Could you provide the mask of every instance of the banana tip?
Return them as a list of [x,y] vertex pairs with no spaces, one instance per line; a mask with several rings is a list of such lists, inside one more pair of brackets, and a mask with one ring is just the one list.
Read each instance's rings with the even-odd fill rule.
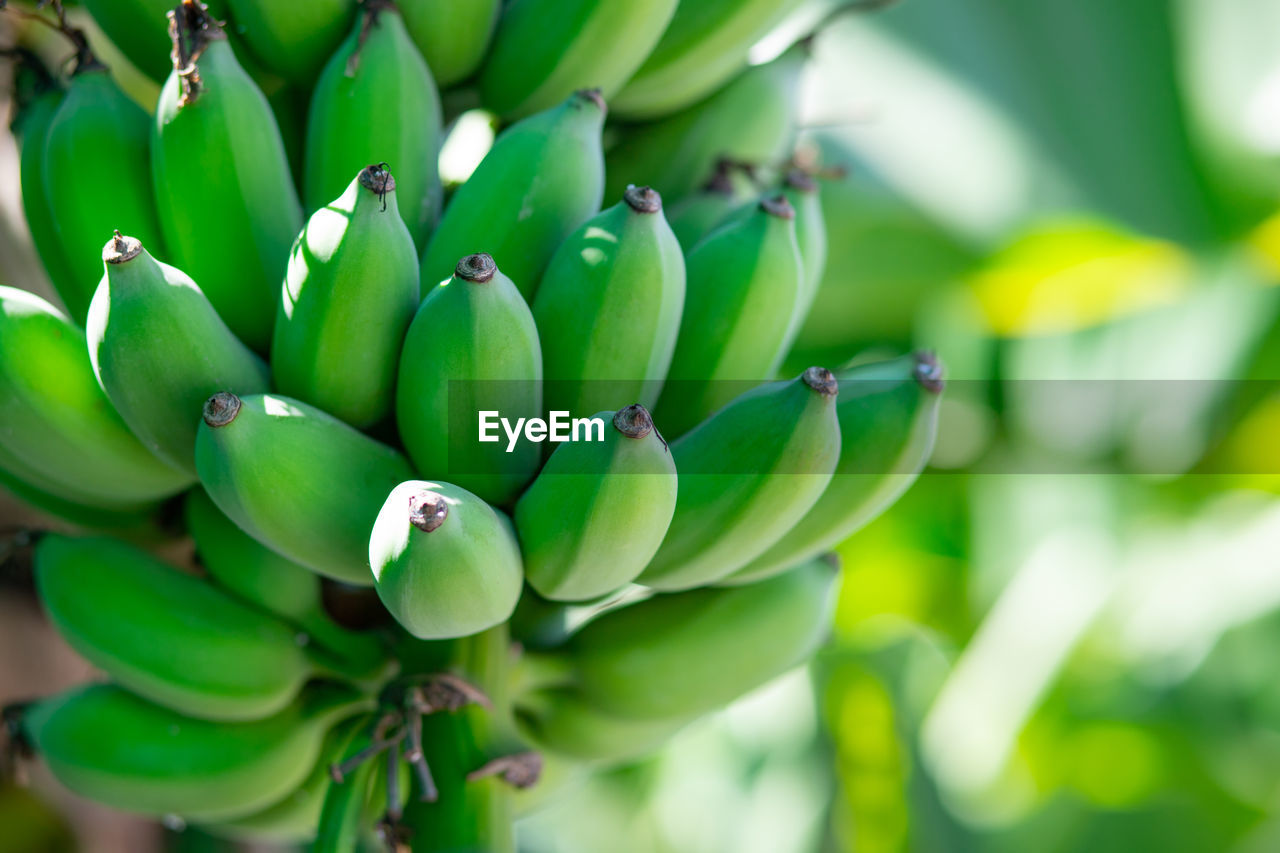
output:
[[112,264],[122,264],[138,256],[142,250],[142,244],[138,239],[122,234],[117,229],[111,238],[104,246],[102,253],[102,258],[105,263]]
[[720,157],[711,176],[700,188],[703,192],[728,196],[732,196],[735,190],[731,176],[734,162]]
[[795,212],[793,207],[784,195],[778,195],[773,197],[764,199],[760,202],[760,207],[765,213],[782,219],[791,220],[795,219]]
[[639,404],[633,404],[622,409],[618,410],[613,419],[613,426],[624,436],[634,439],[642,439],[655,428],[650,414],[645,407]]
[[387,167],[387,162],[374,163],[363,168],[358,175],[358,180],[361,186],[381,196],[396,189],[395,179]]
[[822,562],[837,572],[842,568],[842,560],[838,553],[834,552],[829,552],[818,557]]
[[424,532],[429,533],[439,528],[444,522],[448,515],[448,505],[442,496],[434,492],[424,490],[411,495],[409,499],[409,522],[415,527]]
[[943,367],[936,354],[929,349],[915,352],[916,365],[913,374],[919,384],[925,389],[935,394],[943,391],[945,386]]
[[826,396],[835,396],[838,391],[838,381],[831,371],[822,367],[814,366],[806,369],[802,376],[803,380],[808,387]]
[[476,253],[462,258],[456,265],[455,274],[460,279],[472,282],[481,283],[490,281],[497,272],[497,267],[492,257],[486,253]]
[[240,399],[235,394],[223,391],[216,393],[205,402],[203,409],[203,420],[210,428],[217,428],[225,426],[233,421],[239,413],[242,404]]
[[662,200],[660,194],[650,186],[643,186],[629,185],[624,194],[624,199],[631,209],[639,213],[653,214],[662,211]]
[[595,105],[602,113],[607,113],[607,105],[600,88],[579,89],[575,93],[577,98],[583,101],[589,101]]

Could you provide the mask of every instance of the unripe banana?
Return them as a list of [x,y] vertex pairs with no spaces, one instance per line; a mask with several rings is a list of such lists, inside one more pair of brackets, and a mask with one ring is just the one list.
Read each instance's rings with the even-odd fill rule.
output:
[[70,86],[49,127],[44,158],[44,193],[58,233],[58,242],[73,276],[59,295],[73,320],[82,324],[101,275],[100,241],[115,228],[136,236],[152,247],[161,248],[161,228],[153,196],[148,151],[148,115],[119,88],[104,67],[89,60],[72,77]]
[[31,54],[20,52],[13,71],[16,108],[10,128],[20,143],[19,170],[23,212],[36,251],[56,293],[73,292],[75,279],[69,259],[60,246],[55,222],[46,199],[44,184],[44,167],[49,126],[66,93],[40,61]]
[[191,481],[191,477],[163,463],[140,443],[114,409],[95,378],[83,332],[42,299],[24,291],[0,286],[0,458],[0,465],[32,487],[69,502],[105,509],[136,510],[179,491]]
[[293,82],[310,85],[349,29],[356,10],[357,0],[308,0],[304,4],[285,0],[226,0],[233,20],[232,31],[242,39],[257,60],[268,69]]
[[544,599],[527,585],[508,624],[508,629],[513,639],[525,649],[540,649],[553,648],[562,644],[572,632],[571,619],[571,605]]
[[633,760],[658,749],[690,721],[687,717],[651,719],[625,719],[602,712],[587,703],[572,689],[554,688],[525,694],[517,699],[515,713],[521,732],[538,747],[576,761],[601,766],[607,766]]
[[300,646],[295,628],[239,601],[200,578],[182,572],[125,543],[110,539],[71,539],[49,535],[37,547],[35,561],[36,587],[50,620],[73,648],[119,683],[144,698],[191,717],[214,720],[247,720],[268,717],[291,702],[307,679],[322,673],[319,663]]
[[769,63],[748,69],[722,90],[706,100],[658,122],[633,128],[608,152],[606,193],[613,198],[629,184],[643,181],[655,187],[671,205],[696,188],[721,157],[748,163],[773,164],[787,157],[793,148],[796,129],[797,92],[806,56],[804,48],[793,48]]
[[640,68],[617,96],[618,116],[649,119],[673,112],[696,102],[715,91],[746,65],[749,49],[789,12],[799,4],[799,0],[706,0],[680,3],[662,38]]
[[686,254],[705,236],[724,221],[728,216],[755,195],[749,178],[744,175],[740,176],[735,163],[722,159],[717,162],[713,176],[696,191],[687,195],[668,212],[668,219],[671,227]]
[[264,95],[238,62],[218,22],[211,18],[199,0],[185,0],[173,13],[175,69],[166,80],[157,106],[152,158],[156,197],[170,258],[196,280],[228,326],[253,350],[267,352],[274,322],[275,306],[293,240],[302,228],[302,215],[277,122]]
[[396,177],[399,212],[419,249],[423,247],[441,208],[442,192],[437,169],[437,152],[441,142],[442,115],[436,88],[429,69],[411,41],[396,7],[385,0],[366,3],[353,31],[330,58],[314,89],[308,118],[306,142],[305,198],[309,209],[317,210],[343,192],[356,172],[369,163],[386,161]]
[[572,681],[588,705],[624,720],[681,720],[721,707],[809,658],[826,636],[837,572],[826,560],[816,560],[767,581],[742,587],[696,590],[673,595],[662,595],[604,614],[578,631],[563,654],[572,671]]
[[604,183],[604,162],[601,146],[601,132],[606,108],[603,98],[595,91],[578,91],[556,107],[528,117],[504,131],[469,179],[454,194],[422,257],[421,280],[428,287],[448,278],[459,258],[477,251],[487,251],[529,301],[546,265],[559,243],[600,209]]
[[321,582],[318,575],[270,550],[242,531],[218,509],[202,488],[189,492],[185,502],[185,520],[202,565],[216,583],[234,595],[296,626],[307,634],[308,640],[345,662],[348,671],[375,678],[385,673],[388,667],[386,646],[376,636],[342,628],[328,616],[323,604]]
[[123,419],[151,451],[177,469],[195,475],[194,441],[204,400],[221,389],[244,394],[265,391],[269,386],[268,366],[235,337],[194,281],[178,269],[157,261],[136,238],[117,234],[101,249],[105,273],[91,304],[86,329],[88,352],[98,381]]
[[[827,250],[827,237],[817,182],[813,177],[799,169],[790,169],[783,178],[775,193],[785,197],[795,213],[796,238],[801,262],[801,277],[797,309],[782,346],[783,351],[789,353],[796,338],[815,301],[825,266]],[[737,206],[715,227],[718,229],[750,217],[755,209],[755,202]]]
[[470,77],[480,65],[488,49],[502,6],[501,0],[396,0],[408,32],[425,59],[439,87],[449,87]]
[[663,216],[661,197],[648,187],[628,187],[623,201],[590,219],[563,242],[552,257],[533,300],[533,314],[541,338],[547,408],[585,417],[606,409],[613,410],[635,401],[649,407],[655,404],[674,351],[685,295],[685,263],[679,244]]
[[726,403],[742,388],[741,383],[774,377],[786,353],[787,336],[793,332],[800,294],[802,270],[795,234],[794,211],[783,197],[761,201],[748,216],[714,231],[687,255],[688,287],[680,330],[668,377],[654,419],[669,436],[680,436]]
[[475,254],[458,261],[453,278],[429,291],[408,331],[401,356],[396,395],[396,413],[401,439],[418,470],[437,473],[495,505],[509,505],[534,475],[542,458],[538,444],[519,440],[511,453],[505,436],[490,443],[479,442],[477,419],[482,412],[495,412],[514,423],[516,418],[536,418],[542,414],[541,383],[543,372],[539,337],[533,316],[512,281],[497,268],[489,254]]
[[271,347],[271,366],[277,390],[320,408],[356,427],[370,427],[391,414],[397,368],[404,335],[419,305],[418,259],[412,239],[397,211],[397,180],[380,164],[363,167],[341,196],[313,214],[295,244],[285,279]]
[[535,481],[519,500],[514,515],[529,584],[543,597],[563,601],[583,601],[601,597],[632,581],[650,563],[666,533],[676,506],[677,474],[670,450],[642,405],[632,405],[615,413],[602,412],[595,419],[609,422],[602,441],[566,442],[556,449]]
[[202,484],[219,509],[248,534],[276,552],[320,574],[352,584],[368,586],[374,581],[367,562],[369,532],[388,491],[413,476],[407,460],[396,450],[366,436],[324,412],[299,401],[276,395],[255,395],[242,398],[221,391],[206,402],[196,441],[196,463]]
[[327,731],[340,720],[371,709],[374,701],[333,683],[315,686],[281,711],[265,719],[238,723],[216,722],[190,718],[140,698],[118,686],[103,684],[75,688],[28,706],[21,719],[22,731],[59,781],[73,792],[118,809],[156,816],[174,815],[205,822],[230,820],[257,812],[283,799],[306,779],[319,757]]
[[325,800],[333,781],[331,766],[345,758],[360,728],[368,724],[367,718],[360,717],[341,723],[327,734],[318,761],[299,787],[278,802],[262,810],[240,818],[202,827],[212,834],[234,840],[278,845],[306,843],[315,838]]
[[[112,43],[121,50],[138,69],[153,80],[163,82],[172,68],[168,21],[166,15],[180,0],[82,0],[83,4]],[[207,3],[211,15],[218,20],[225,20],[227,13],[227,0],[211,0]]]
[[787,172],[783,182],[782,191],[795,211],[797,241],[802,263],[802,287],[796,318],[796,332],[807,317],[816,297],[825,268],[827,252],[827,232],[821,205],[819,184],[812,176],[798,169],[792,169]]
[[836,410],[837,383],[833,373],[813,366],[795,380],[772,383],[743,394],[670,447],[680,476],[676,511],[664,542],[637,582],[662,590],[678,590],[715,582],[737,571],[771,546],[815,504],[830,481],[839,456],[841,439]]
[[459,487],[445,483],[410,480],[392,489],[376,520],[369,542],[369,558],[380,599],[400,624],[417,638],[432,640],[469,636],[507,621],[517,604],[523,579],[520,552],[509,521],[481,499]]
[[942,388],[941,368],[932,353],[920,352],[902,358],[850,367],[836,373],[840,388],[837,412],[841,430],[841,452],[834,476],[822,496],[803,518],[767,551],[723,581],[728,584],[748,583],[770,576],[834,547],[891,505],[914,482],[930,456],[936,435],[938,411]]
[[658,42],[677,7],[677,0],[515,0],[505,5],[489,57],[478,81],[485,106],[504,116],[524,116],[553,106],[577,89],[596,86],[607,100],[628,81]]

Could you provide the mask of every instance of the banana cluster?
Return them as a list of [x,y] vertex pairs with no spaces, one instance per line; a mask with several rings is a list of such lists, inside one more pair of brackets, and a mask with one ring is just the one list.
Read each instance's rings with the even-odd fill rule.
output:
[[[301,4],[272,0],[85,0],[90,13],[145,74],[166,75],[153,117],[128,99],[82,41],[66,84],[30,65],[18,70],[23,203],[36,246],[67,313],[24,291],[0,286],[0,482],[30,503],[95,535],[43,538],[35,555],[37,589],[49,617],[72,646],[110,678],[26,706],[19,732],[70,789],[120,809],[193,821],[232,838],[315,842],[317,850],[353,850],[369,832],[412,833],[414,849],[511,849],[512,788],[528,787],[545,761],[608,765],[657,746],[683,726],[807,659],[821,643],[838,573],[829,551],[893,502],[925,466],[935,434],[942,369],[928,352],[778,377],[815,295],[835,223],[823,223],[820,180],[794,162],[796,97],[806,46],[749,69],[746,51],[797,3],[792,0],[513,0],[323,0]],[[508,123],[474,173],[446,202],[435,163],[446,124],[439,87],[470,95]],[[597,441],[479,443],[470,432],[485,410],[528,421],[561,410],[600,424]],[[390,616],[369,631],[338,624],[324,605],[327,594],[363,590]],[[144,546],[171,531],[174,501],[204,570],[196,575],[155,558]],[[595,615],[573,631],[566,620],[586,604]]]

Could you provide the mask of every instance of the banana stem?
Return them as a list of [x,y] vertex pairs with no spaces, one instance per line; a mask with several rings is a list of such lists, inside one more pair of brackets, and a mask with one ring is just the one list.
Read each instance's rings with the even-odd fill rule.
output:
[[[413,853],[482,849],[491,853],[515,853],[513,787],[521,778],[490,769],[494,762],[521,752],[515,739],[509,688],[512,644],[505,624],[473,636],[451,641],[447,657],[447,671],[485,694],[489,707],[473,702],[455,713],[435,712],[422,718],[422,733],[410,730],[410,751],[419,743],[424,748],[436,791],[435,802],[426,802],[422,796],[412,798],[403,815],[402,823],[409,831]],[[476,777],[479,770],[489,770],[491,775]],[[423,795],[428,790],[424,782],[419,782]]]
[[60,0],[53,0],[48,4],[54,13],[56,21],[52,21],[37,12],[30,12],[9,6],[4,0],[0,0],[0,10],[6,11],[23,20],[33,21],[56,31],[68,40],[76,50],[74,75],[87,70],[105,68],[91,51],[84,31],[70,25],[67,21],[65,11]]

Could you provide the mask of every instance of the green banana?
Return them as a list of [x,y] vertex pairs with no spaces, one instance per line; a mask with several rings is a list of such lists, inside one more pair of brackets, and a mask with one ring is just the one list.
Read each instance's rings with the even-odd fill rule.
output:
[[649,119],[672,112],[699,101],[719,88],[746,65],[750,48],[773,28],[786,14],[799,5],[799,0],[686,0],[680,3],[661,40],[616,98],[618,115],[626,118]]
[[361,727],[367,724],[367,719],[362,717],[342,722],[327,734],[319,759],[304,781],[285,798],[261,811],[239,818],[203,827],[212,834],[234,840],[273,844],[295,844],[309,842],[315,838],[321,817],[323,805],[333,782],[331,766],[345,758]]
[[76,688],[28,706],[21,719],[22,732],[47,764],[55,778],[72,791],[114,808],[156,816],[173,815],[209,823],[230,820],[257,812],[285,798],[305,780],[319,757],[327,731],[340,720],[371,709],[374,701],[336,684],[317,685],[279,712],[266,719],[234,723],[206,721],[187,717],[138,697],[116,685],[100,684]]
[[202,565],[216,583],[234,595],[301,629],[310,641],[347,663],[352,672],[368,673],[375,680],[388,669],[387,649],[380,639],[370,634],[345,629],[331,619],[324,608],[320,578],[316,574],[268,549],[241,530],[219,510],[202,488],[190,491],[185,501],[184,516]]
[[601,133],[606,107],[598,91],[577,91],[558,106],[526,118],[505,130],[469,179],[455,193],[428,244],[422,260],[421,279],[428,287],[448,278],[459,258],[479,250],[488,252],[515,283],[526,300],[530,300],[545,267],[560,242],[599,210],[603,194],[605,168],[601,145]]
[[241,39],[259,62],[269,70],[291,81],[306,85],[311,84],[347,32],[356,10],[357,0],[309,0],[303,4],[286,0],[226,0],[233,21],[231,29]]
[[495,438],[492,443],[481,443],[476,420],[485,412],[496,412],[503,418],[535,419],[542,414],[541,383],[543,373],[538,331],[531,313],[512,281],[497,268],[489,254],[475,254],[458,260],[453,278],[431,290],[423,301],[405,337],[396,390],[396,414],[401,438],[418,470],[448,475],[450,481],[496,505],[509,505],[534,475],[542,458],[540,448],[534,442]]
[[441,140],[442,119],[439,98],[428,67],[412,43],[396,7],[385,0],[366,3],[354,29],[326,64],[313,93],[307,122],[304,195],[309,209],[318,210],[344,191],[352,175],[368,163],[387,161],[396,178],[399,211],[418,249],[424,246],[442,204],[442,192],[436,164]]
[[199,0],[184,0],[173,13],[174,70],[165,82],[158,102],[152,148],[152,168],[165,239],[172,261],[195,279],[228,326],[258,353],[267,351],[275,316],[275,304],[293,240],[302,228],[302,213],[277,122],[265,96],[237,61],[222,29]]
[[484,105],[503,116],[524,116],[553,106],[577,89],[596,86],[608,100],[628,81],[656,45],[676,9],[677,0],[512,0],[503,10],[490,54],[478,80]]
[[221,391],[206,402],[196,441],[196,465],[202,484],[219,509],[248,534],[281,555],[320,574],[352,584],[368,586],[374,581],[367,562],[369,532],[388,491],[413,476],[407,460],[396,450],[362,434],[324,412],[299,401],[276,395],[255,395],[242,398]]
[[575,761],[601,766],[607,766],[637,759],[658,749],[690,721],[689,717],[650,719],[624,719],[599,711],[584,701],[573,689],[553,688],[529,693],[517,698],[515,713],[522,733],[538,747]]
[[715,582],[745,566],[784,535],[815,504],[830,481],[839,456],[841,439],[836,410],[837,381],[830,371],[812,366],[795,380],[772,383],[743,394],[670,447],[680,476],[676,511],[663,544],[637,582],[661,590],[678,590]]
[[825,267],[827,251],[827,232],[821,205],[819,185],[815,178],[800,169],[791,169],[786,173],[781,190],[795,211],[797,242],[802,263],[802,287],[796,318],[796,333],[807,316],[815,300]]
[[[118,47],[140,71],[153,80],[162,82],[172,69],[169,22],[166,15],[180,0],[82,0],[83,4],[112,43]],[[227,14],[227,0],[211,0],[207,3],[211,15],[220,20],[225,19]]]
[[[827,235],[820,201],[817,181],[809,174],[797,168],[788,170],[773,195],[785,197],[795,214],[795,230],[801,266],[800,286],[796,312],[782,344],[782,351],[789,352],[815,301],[825,266],[827,249]],[[750,218],[756,207],[757,201],[741,205],[727,214],[714,230]]]
[[310,677],[328,674],[322,660],[311,655],[298,643],[296,629],[234,598],[200,578],[182,572],[125,543],[106,538],[75,539],[49,535],[37,546],[35,560],[36,585],[46,613],[71,646],[119,683],[144,698],[188,716],[211,720],[248,720],[269,717],[290,703]]
[[773,164],[787,157],[793,148],[796,129],[799,82],[807,55],[805,48],[795,47],[769,63],[748,69],[717,94],[681,112],[651,124],[636,126],[607,153],[607,192],[610,198],[621,192],[627,184],[642,181],[650,184],[672,204],[694,190],[722,157],[748,163]]
[[[508,624],[508,628],[513,638],[522,648],[535,649],[551,648],[562,644],[572,631],[570,623],[573,605],[550,601],[541,597],[527,585]],[[528,569],[528,560],[526,556],[526,573]]]
[[809,658],[826,636],[838,572],[826,560],[815,560],[769,580],[748,586],[699,590],[659,596],[604,614],[577,632],[563,654],[571,669],[572,683],[589,706],[624,720],[681,720],[719,708]]
[[407,29],[429,66],[433,76],[440,87],[452,86],[470,77],[479,67],[488,49],[502,6],[501,0],[396,0]]
[[677,472],[671,453],[643,406],[633,405],[614,413],[602,412],[595,419],[610,421],[602,441],[566,442],[556,449],[535,481],[518,501],[514,517],[529,583],[542,597],[564,601],[581,601],[601,597],[632,581],[652,560],[672,520],[677,498]]
[[669,223],[679,242],[687,254],[699,241],[755,195],[749,175],[742,174],[739,165],[726,159],[719,159],[711,176],[697,191],[687,195],[670,210],[668,217]]
[[523,578],[519,548],[508,520],[482,500],[462,488],[445,483],[413,480],[398,485],[387,497],[370,535],[368,556],[379,597],[401,626],[420,639],[434,640],[470,636],[509,619],[520,596]]
[[66,93],[38,58],[28,52],[20,51],[13,71],[16,109],[10,128],[20,144],[19,172],[23,212],[33,243],[42,265],[57,293],[74,292],[75,277],[69,259],[61,250],[56,226],[44,191],[44,166],[49,126]]
[[721,582],[732,584],[753,582],[775,574],[834,547],[887,508],[914,482],[931,454],[937,429],[938,407],[943,386],[941,367],[932,353],[920,352],[897,359],[850,367],[837,373],[840,388],[837,412],[841,430],[841,454],[833,478],[819,500],[801,520],[765,552]]
[[153,197],[148,152],[148,115],[121,90],[104,67],[87,58],[72,77],[68,91],[49,125],[43,161],[44,195],[58,234],[58,245],[70,268],[71,278],[58,293],[71,318],[82,324],[102,271],[99,248],[102,240],[116,228],[133,235],[154,247],[161,247],[161,227]]
[[795,234],[794,211],[784,197],[779,197],[756,204],[749,215],[712,232],[687,255],[688,287],[678,340],[654,419],[670,435],[679,436],[728,402],[744,382],[764,380],[775,375],[786,353],[787,337],[794,331],[803,271]]
[[277,390],[319,407],[356,427],[371,427],[391,414],[398,360],[405,333],[419,305],[418,259],[412,239],[397,211],[397,180],[380,164],[363,167],[338,199],[313,213],[294,245],[283,287],[271,348],[271,366]]
[[102,509],[133,510],[147,506],[184,488],[192,479],[157,459],[130,431],[99,386],[88,354],[84,333],[44,300],[22,290],[0,286],[0,466],[29,486],[71,503]]
[[157,456],[177,469],[195,475],[194,442],[203,402],[214,392],[226,389],[241,393],[265,392],[270,384],[268,366],[235,337],[196,283],[179,269],[157,261],[137,239],[117,233],[101,250],[105,273],[91,303],[86,326],[87,347],[95,375],[116,410],[135,433]]
[[542,343],[544,373],[549,380],[544,391],[548,408],[585,416],[638,401],[647,407],[655,404],[674,351],[685,295],[685,265],[679,244],[663,216],[661,197],[648,187],[628,187],[621,202],[590,219],[563,242],[552,257],[533,300],[532,309]]

